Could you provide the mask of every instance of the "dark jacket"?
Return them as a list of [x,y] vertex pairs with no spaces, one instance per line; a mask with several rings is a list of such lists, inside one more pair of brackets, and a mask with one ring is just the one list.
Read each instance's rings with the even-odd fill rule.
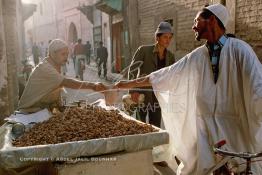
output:
[[103,46],[98,48],[97,49],[97,58],[101,59],[103,61],[107,61],[108,53],[107,48]]
[[[158,57],[157,48],[156,44],[152,45],[148,45],[140,46],[137,50],[132,60],[129,73],[129,79],[133,79],[147,75],[157,70],[157,62]],[[152,88],[148,87],[146,88],[142,88],[147,90],[142,92],[141,91],[137,91],[137,92],[145,94],[145,104],[151,103],[152,104],[157,101],[154,95]],[[166,50],[166,57],[165,55],[166,66],[172,65],[175,61],[174,54],[168,50]],[[135,91],[130,91],[130,93],[134,92]],[[140,69],[138,69],[138,66],[140,66]]]

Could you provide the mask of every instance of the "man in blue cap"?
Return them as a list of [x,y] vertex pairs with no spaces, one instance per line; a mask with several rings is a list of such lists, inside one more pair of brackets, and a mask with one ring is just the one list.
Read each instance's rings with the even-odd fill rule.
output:
[[[130,66],[129,75],[129,79],[132,79],[150,74],[152,72],[173,64],[175,61],[174,54],[167,49],[170,43],[173,36],[173,33],[171,24],[167,22],[160,22],[155,32],[155,43],[151,45],[143,45],[139,47],[135,53]],[[158,127],[160,127],[161,121],[161,110],[157,100],[153,92],[152,88],[148,88],[146,89],[142,89],[138,90],[130,91],[128,96],[124,96],[123,101],[126,103],[130,103],[125,105],[128,108],[132,103],[137,105],[136,117],[142,121],[146,123],[146,116],[148,113],[149,119],[149,123]]]

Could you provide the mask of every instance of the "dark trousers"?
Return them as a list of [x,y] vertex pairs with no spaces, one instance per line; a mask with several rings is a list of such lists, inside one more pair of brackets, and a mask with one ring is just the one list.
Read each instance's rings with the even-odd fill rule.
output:
[[75,62],[76,57],[74,55],[72,58],[73,60],[74,68],[75,70],[75,65],[76,67]]
[[90,62],[90,54],[87,54],[86,57],[86,64],[88,64],[89,66]]
[[37,55],[33,55],[33,57],[35,65],[36,67],[39,63],[39,57]]
[[99,59],[98,68],[98,75],[100,78],[102,69],[103,66],[104,77],[106,77],[107,73],[107,62],[105,60],[101,59]]
[[[157,106],[156,104],[156,106],[149,104],[148,106],[144,108],[138,108],[136,115],[139,120],[143,122],[146,122],[146,116],[148,112],[149,119],[149,123],[160,128],[161,122],[161,109],[158,104]],[[149,107],[148,107],[149,105],[151,106]]]

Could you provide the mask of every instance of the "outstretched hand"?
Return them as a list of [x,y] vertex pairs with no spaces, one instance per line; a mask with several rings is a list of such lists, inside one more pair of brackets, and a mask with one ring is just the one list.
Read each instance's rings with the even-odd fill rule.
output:
[[109,88],[103,84],[104,83],[98,82],[96,84],[95,82],[95,86],[94,90],[96,91],[103,92],[107,90]]
[[116,83],[115,84],[113,87],[115,89],[122,89],[126,88],[125,85],[125,81],[122,80]]

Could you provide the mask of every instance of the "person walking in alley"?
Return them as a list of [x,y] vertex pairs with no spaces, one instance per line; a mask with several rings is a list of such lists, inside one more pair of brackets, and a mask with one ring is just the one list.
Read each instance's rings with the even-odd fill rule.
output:
[[78,39],[77,43],[74,47],[75,64],[75,70],[76,78],[81,78],[79,79],[83,80],[83,72],[85,68],[84,66],[86,58],[85,46],[82,43],[82,39]]
[[[262,141],[261,137],[262,133],[262,66],[252,48],[245,42],[236,38],[226,36],[226,27],[230,17],[227,8],[220,4],[215,4],[203,8],[195,17],[192,29],[195,33],[196,40],[206,39],[206,43],[192,51],[176,63],[166,68],[161,69],[144,77],[130,81],[121,81],[116,84],[116,88],[130,88],[152,86],[160,104],[165,125],[170,135],[171,156],[176,155],[181,161],[177,170],[177,175],[202,175],[211,174],[217,164],[213,150],[214,144],[222,140],[226,140],[226,149],[236,152],[260,152],[262,147]],[[252,163],[252,171],[256,174],[261,174],[262,170],[262,166],[261,162]]]
[[[45,54],[44,58],[48,56],[48,47],[46,47]],[[50,44],[52,40],[48,40],[48,46]]]
[[72,59],[74,67],[74,71],[75,69],[75,61],[74,48],[75,45],[74,42],[71,42],[69,45],[69,58]]
[[32,47],[32,50],[33,58],[35,66],[37,66],[39,62],[40,52],[40,50],[36,43],[34,43]]
[[[128,78],[132,79],[149,74],[164,67],[171,65],[175,62],[174,54],[166,48],[169,46],[169,45],[173,36],[173,33],[171,24],[167,22],[160,22],[155,32],[155,43],[151,45],[144,45],[139,47],[135,53],[131,63]],[[127,103],[128,101],[138,105],[136,109],[136,118],[146,123],[146,119],[147,113],[149,118],[149,123],[154,125],[160,128],[161,120],[161,109],[156,98],[152,89],[148,89],[140,91],[139,90],[129,91],[129,95],[123,97],[123,102]],[[140,63],[139,71],[134,71]],[[126,107],[129,108],[130,104],[125,104]],[[142,101],[138,101],[139,97],[143,99]],[[131,99],[126,99],[126,97],[129,98],[131,97]]]
[[102,91],[107,88],[101,83],[93,83],[85,81],[79,81],[75,79],[64,77],[61,73],[61,69],[62,65],[66,64],[67,62],[69,52],[67,44],[63,41],[59,39],[55,39],[49,44],[48,51],[48,57],[38,64],[38,65],[34,70],[30,76],[28,82],[22,95],[19,101],[18,108],[21,111],[30,113],[39,111],[45,108],[52,110],[53,107],[57,107],[61,106],[60,94],[63,89],[63,87],[75,89],[91,89],[95,91]]
[[88,40],[85,45],[86,57],[86,64],[88,64],[89,66],[90,62],[91,50],[91,45]]
[[99,47],[97,49],[97,53],[98,69],[98,75],[100,78],[101,74],[102,68],[103,66],[103,74],[105,79],[107,79],[107,63],[108,53],[107,48],[103,46],[103,42],[100,41],[99,43]]
[[39,50],[40,54],[40,57],[41,61],[46,57],[45,52],[46,52],[46,48],[44,42],[42,42],[44,41],[40,42]]

